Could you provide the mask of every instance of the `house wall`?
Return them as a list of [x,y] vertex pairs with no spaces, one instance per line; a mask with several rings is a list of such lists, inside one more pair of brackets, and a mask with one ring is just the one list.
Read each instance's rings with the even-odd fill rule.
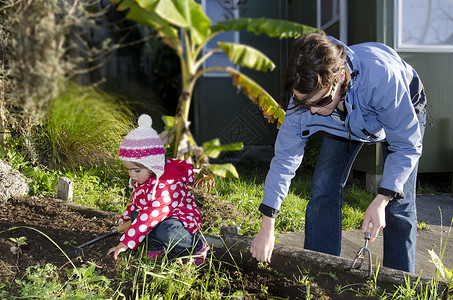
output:
[[[357,0],[348,0],[348,44],[350,45],[377,40],[377,5],[376,0],[369,0],[365,1]],[[380,176],[383,171],[383,161],[380,144],[368,145],[365,144],[362,148],[357,157],[352,168],[353,170],[362,171],[367,173],[367,183],[369,189],[376,189],[376,182],[380,180]]]
[[[451,114],[453,102],[453,98],[451,95],[451,66],[453,66],[453,53],[441,52],[398,52],[403,59],[415,68],[423,82],[428,100],[428,122],[425,133],[423,145],[423,154],[420,160],[419,173],[432,172],[453,172],[453,115]],[[394,28],[394,8],[393,1],[387,0],[378,0],[378,23],[385,25],[380,27],[378,34],[378,40],[392,47],[394,44],[393,34]]]
[[348,39],[347,43],[351,45],[354,44],[372,41],[376,41],[376,25],[376,0],[369,0],[365,1],[361,0],[348,0]]
[[[413,66],[423,81],[428,101],[428,122],[426,128],[423,144],[423,154],[419,163],[419,173],[442,172],[453,172],[453,118],[449,108],[453,103],[449,86],[449,82],[451,82],[451,67],[453,64],[453,53],[407,52],[399,52],[400,56],[408,63]],[[393,1],[385,0],[376,0],[376,10],[369,10],[368,14],[375,14],[376,25],[376,36],[375,41],[381,42],[392,47],[394,46],[393,34],[394,30],[394,10]],[[379,145],[365,147],[361,152],[354,166],[354,169],[378,174],[382,174],[382,156]],[[349,28],[353,33],[355,27]],[[354,19],[349,22],[356,22]],[[350,2],[357,2],[357,0]]]

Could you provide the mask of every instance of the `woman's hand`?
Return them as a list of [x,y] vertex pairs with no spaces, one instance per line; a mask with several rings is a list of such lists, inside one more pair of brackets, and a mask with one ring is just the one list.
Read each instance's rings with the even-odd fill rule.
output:
[[259,232],[252,242],[250,251],[252,255],[257,261],[266,262],[270,263],[275,241],[274,233],[274,229],[275,219],[263,215],[260,230]]
[[365,213],[364,219],[361,230],[364,234],[368,228],[370,222],[373,224],[370,236],[370,242],[374,241],[377,236],[379,231],[383,229],[386,225],[385,220],[385,209],[390,200],[391,197],[378,194],[372,202],[368,207]]
[[109,254],[113,253],[114,259],[115,260],[117,260],[119,254],[126,251],[128,248],[124,243],[120,242],[117,246],[112,248],[108,251],[107,255],[111,255]]

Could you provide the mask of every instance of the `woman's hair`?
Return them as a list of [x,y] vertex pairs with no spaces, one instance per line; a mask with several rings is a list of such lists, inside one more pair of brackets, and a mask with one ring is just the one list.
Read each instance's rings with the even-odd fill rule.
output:
[[[346,66],[346,55],[345,48],[330,41],[324,32],[320,32],[312,33],[302,36],[296,40],[291,54],[289,58],[288,66],[285,75],[285,89],[288,93],[292,94],[294,90],[307,95],[299,101],[294,99],[297,103],[293,108],[297,108],[308,99],[312,97],[320,91],[331,86],[338,75]],[[347,71],[346,79],[341,86],[341,98],[345,96],[350,78]]]

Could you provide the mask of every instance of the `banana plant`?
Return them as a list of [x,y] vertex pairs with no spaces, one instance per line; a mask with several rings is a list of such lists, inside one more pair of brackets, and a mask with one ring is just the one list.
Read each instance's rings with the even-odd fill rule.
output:
[[[280,106],[260,85],[237,70],[227,67],[220,67],[202,68],[204,62],[214,53],[220,51],[224,52],[234,64],[263,72],[272,71],[276,65],[262,52],[248,45],[219,41],[216,48],[203,54],[203,49],[212,38],[223,32],[245,30],[257,34],[264,34],[271,37],[288,38],[296,38],[303,34],[316,31],[318,29],[296,23],[282,20],[260,18],[260,19],[243,18],[221,21],[213,25],[210,19],[204,12],[201,5],[192,0],[110,0],[117,4],[118,10],[127,10],[127,18],[149,27],[154,28],[163,42],[173,49],[179,58],[181,67],[182,90],[178,102],[177,112],[167,133],[170,133],[173,146],[173,157],[180,157],[190,151],[200,150],[190,133],[188,119],[191,100],[195,84],[198,78],[207,72],[227,72],[233,79],[233,85],[244,92],[248,98],[258,105],[269,122],[277,121],[277,128],[284,120],[284,111]],[[216,141],[207,144],[210,151],[202,151],[198,157],[205,157],[222,149],[221,145]],[[222,171],[215,174],[226,176],[237,176],[232,172],[228,172]],[[229,149],[238,150],[242,149],[242,143],[227,147]],[[210,170],[218,170],[214,165]]]

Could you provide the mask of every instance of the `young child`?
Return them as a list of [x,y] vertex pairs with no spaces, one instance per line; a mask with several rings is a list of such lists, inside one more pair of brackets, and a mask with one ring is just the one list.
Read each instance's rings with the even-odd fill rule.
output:
[[129,205],[117,223],[121,225],[130,220],[131,225],[122,236],[119,244],[108,251],[108,255],[113,253],[115,261],[119,254],[129,248],[134,250],[148,237],[147,246],[147,254],[152,260],[169,250],[178,256],[184,256],[193,255],[195,265],[203,263],[210,248],[198,233],[202,222],[199,210],[187,186],[194,183],[192,166],[188,162],[175,159],[165,159],[165,151],[163,143],[157,134],[152,128],[152,118],[147,115],[141,115],[138,121],[139,127],[133,130],[128,134],[120,145],[119,156],[125,166],[129,171],[130,181],[134,189]]

